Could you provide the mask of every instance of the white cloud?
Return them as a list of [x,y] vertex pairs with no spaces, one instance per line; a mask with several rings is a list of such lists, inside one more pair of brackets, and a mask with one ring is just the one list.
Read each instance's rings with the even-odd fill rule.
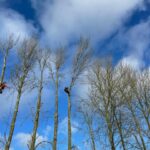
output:
[[128,44],[132,54],[133,51],[134,54],[138,56],[142,56],[144,51],[146,50],[149,45],[150,31],[150,19],[147,20],[149,21],[143,22],[135,26],[128,31],[125,36],[127,41],[128,41]]
[[18,35],[21,39],[25,37],[31,36],[32,34],[37,32],[35,28],[34,27],[31,22],[26,21],[25,18],[16,12],[10,9],[6,9],[2,8],[0,10],[0,19],[1,25],[0,32],[2,37],[9,36],[7,35],[12,34],[16,37],[18,37]]
[[[66,42],[71,39],[74,38],[81,36],[86,36],[91,37],[92,40],[99,40],[104,38],[108,36],[114,31],[119,28],[126,18],[127,17],[131,15],[131,11],[144,1],[142,0],[121,0],[123,1],[117,0],[81,0],[64,0],[46,1],[45,2],[41,4],[40,0],[39,3],[34,0],[32,0],[33,6],[36,8],[37,12],[40,10],[39,20],[44,30],[44,38],[45,36],[49,39],[48,40],[52,45],[59,44],[62,42]],[[41,12],[41,8],[43,8],[43,12]]]
[[144,66],[144,62],[141,60],[133,56],[127,56],[129,57],[124,57],[120,62],[125,65],[127,65],[135,69],[139,69]]
[[[66,135],[67,135],[68,131],[68,120],[66,116],[60,123],[59,126],[59,133]],[[71,125],[71,129],[73,134],[75,134],[78,130],[79,125],[76,121],[72,120]]]
[[31,134],[25,133],[18,133],[17,136],[16,134],[14,139],[17,141],[18,144],[24,147],[28,146],[27,145],[27,143],[28,145],[31,139]]
[[[17,145],[21,146],[23,149],[23,147],[27,147],[27,144],[28,146],[31,140],[31,134],[27,133],[19,133],[15,135],[14,140],[16,141]],[[41,142],[44,141],[48,141],[48,138],[45,136],[37,134],[36,145]]]
[[146,53],[150,52],[149,48],[150,44],[149,40],[150,38],[150,19],[146,20],[148,21],[142,22],[140,24],[136,25],[128,30],[122,31],[117,38],[118,41],[124,44],[121,45],[126,45],[127,47],[126,49],[122,48],[126,51],[127,55],[120,61],[131,66],[137,69],[138,69],[144,66],[145,61],[143,59]]

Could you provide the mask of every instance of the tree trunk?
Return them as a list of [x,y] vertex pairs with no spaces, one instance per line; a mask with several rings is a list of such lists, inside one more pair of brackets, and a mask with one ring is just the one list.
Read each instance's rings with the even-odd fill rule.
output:
[[6,68],[6,58],[5,56],[4,61],[2,71],[0,82],[2,83],[4,79],[5,72]]
[[2,70],[0,82],[2,83],[4,79],[6,67],[7,58],[8,54],[6,52],[6,55],[4,57]]
[[111,150],[115,150],[114,137],[113,136],[112,129],[111,132],[109,128],[109,139],[111,146]]
[[138,149],[140,148],[140,150],[144,150],[143,149],[140,142],[139,141],[136,135],[133,134],[134,137],[137,144],[138,144],[139,148]]
[[111,120],[108,113],[106,111],[106,120],[108,129],[108,133],[109,141],[111,146],[111,150],[115,150],[116,149],[115,146],[113,133],[112,129],[112,125],[110,120]]
[[53,150],[57,150],[57,140],[58,126],[58,71],[56,74],[56,80],[55,85],[56,83],[55,88],[56,88],[55,91],[56,92],[55,95],[55,107],[54,122],[54,129],[53,144]]
[[40,112],[41,106],[41,98],[42,92],[43,86],[42,88],[43,78],[43,70],[41,73],[40,83],[39,84],[38,99],[37,103],[36,114],[34,122],[34,125],[32,137],[30,147],[29,149],[31,150],[35,150],[36,138],[37,131],[39,123]]
[[[123,132],[122,132],[122,121],[121,121],[121,117],[119,117],[119,120],[118,119],[115,113],[115,119],[116,119],[117,127],[118,128],[119,134],[120,135],[121,143],[122,143],[122,148],[123,148],[123,150],[126,150],[125,142],[124,143]],[[119,114],[121,116],[121,114]],[[119,121],[120,120],[120,121]]]
[[72,148],[72,141],[71,128],[71,97],[69,93],[68,95],[68,150],[71,150]]
[[93,130],[89,125],[90,135],[92,146],[92,150],[96,150],[96,148],[95,143]]
[[20,84],[18,90],[18,94],[16,103],[14,112],[13,117],[11,123],[9,135],[8,139],[5,146],[5,150],[9,150],[11,143],[14,131],[16,121],[19,107],[20,99],[21,98],[23,83],[24,85],[25,76],[23,76],[20,80]]
[[131,104],[128,102],[128,105],[132,115],[134,121],[138,132],[140,138],[142,143],[143,149],[144,150],[146,150],[146,146],[143,138],[140,126],[138,121],[132,108]]
[[[143,105],[141,101],[142,100],[138,98],[138,101],[141,108],[141,112],[142,112],[148,127],[148,128],[150,132],[150,124],[148,115],[150,114],[147,115],[146,112],[146,110]],[[148,107],[148,109],[149,109],[149,108]]]

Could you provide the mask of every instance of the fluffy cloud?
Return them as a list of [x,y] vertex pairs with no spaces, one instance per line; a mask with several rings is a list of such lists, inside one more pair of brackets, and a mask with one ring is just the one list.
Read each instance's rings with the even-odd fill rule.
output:
[[[18,144],[19,145],[23,148],[23,147],[27,147],[27,146],[29,143],[31,139],[31,134],[27,133],[18,133],[17,136],[16,134],[14,138],[15,140]],[[37,144],[43,141],[48,141],[47,137],[42,135],[37,134],[36,144]]]
[[[68,131],[68,120],[66,116],[60,123],[59,128],[59,133],[66,135],[67,135]],[[79,124],[75,121],[72,121],[72,126],[71,127],[73,135],[74,134],[78,131]]]
[[[20,132],[16,134],[14,138],[14,139],[18,146],[21,146],[19,147],[23,148],[27,147],[27,144],[28,146],[31,140],[31,134],[29,133]],[[37,144],[43,141],[48,141],[48,137],[51,130],[51,128],[49,125],[43,130],[43,134],[41,134],[37,133],[37,135],[36,144]]]
[[138,70],[139,69],[143,66],[144,66],[144,64],[142,60],[137,60],[139,59],[133,56],[126,56],[128,57],[124,57],[120,62],[125,65],[128,65],[133,68]]
[[[114,31],[119,28],[124,21],[128,16],[130,16],[132,10],[138,6],[144,1],[142,0],[121,0],[123,1],[117,0],[81,0],[63,0],[49,1],[45,1],[41,5],[41,1],[37,2],[34,1],[36,0],[32,0],[33,7],[37,9],[36,10],[41,12],[39,16],[39,20],[44,30],[44,37],[46,36],[52,45],[59,44],[62,42],[65,42],[71,39],[81,36],[86,36],[91,37],[92,40],[97,41],[95,40],[100,40],[108,36]],[[40,11],[43,10],[42,12]]]
[[19,134],[15,135],[15,139],[19,145],[23,146],[24,147],[28,146],[27,145],[27,143],[28,145],[31,139],[31,135],[27,133],[17,133]]
[[118,43],[120,42],[121,44],[125,46],[126,44],[126,49],[124,49],[126,52],[126,56],[121,61],[126,64],[130,65],[135,68],[137,69],[143,67],[145,62],[144,59],[146,54],[150,52],[149,48],[150,44],[149,40],[150,38],[150,19],[146,20],[148,21],[142,22],[140,24],[136,25],[128,30],[122,31],[121,32],[117,37]]
[[16,12],[10,9],[8,9],[0,8],[0,19],[1,25],[0,32],[2,37],[6,36],[7,35],[12,34],[16,37],[20,36],[18,37],[22,38],[27,37],[32,35],[32,34],[37,32],[35,28],[34,27],[31,22],[26,21],[25,18]]

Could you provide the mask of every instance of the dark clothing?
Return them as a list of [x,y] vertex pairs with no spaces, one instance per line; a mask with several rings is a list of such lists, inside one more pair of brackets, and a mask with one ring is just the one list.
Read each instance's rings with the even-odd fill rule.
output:
[[4,83],[0,83],[0,94],[2,94],[3,90],[8,86]]
[[70,93],[70,91],[68,87],[65,87],[64,91],[69,95]]

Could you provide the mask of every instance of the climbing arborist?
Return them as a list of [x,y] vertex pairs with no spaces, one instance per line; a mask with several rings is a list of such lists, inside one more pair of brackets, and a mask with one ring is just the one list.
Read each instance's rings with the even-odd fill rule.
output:
[[2,82],[4,83],[0,83],[0,94],[2,94],[3,90],[8,87],[6,83],[7,82]]
[[70,95],[70,91],[68,87],[65,87],[64,90],[68,95]]

